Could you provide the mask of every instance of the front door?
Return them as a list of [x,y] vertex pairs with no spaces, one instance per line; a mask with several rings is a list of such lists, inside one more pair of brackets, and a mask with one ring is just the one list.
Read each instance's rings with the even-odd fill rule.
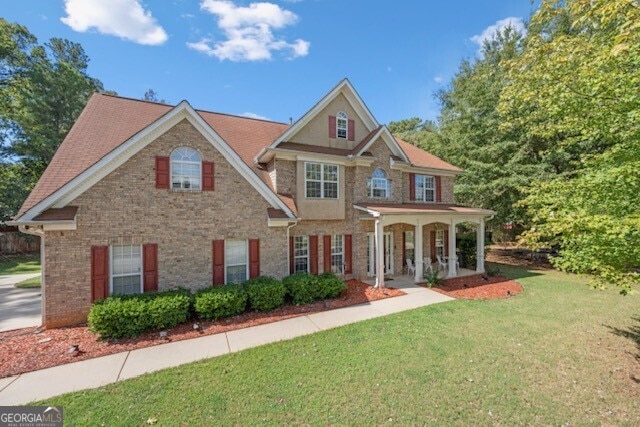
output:
[[[384,240],[383,249],[384,247],[384,256],[385,274],[389,275],[393,274],[393,236],[392,232],[385,232],[383,236]],[[368,276],[376,276],[375,244],[375,233],[368,233],[367,246],[367,256]]]

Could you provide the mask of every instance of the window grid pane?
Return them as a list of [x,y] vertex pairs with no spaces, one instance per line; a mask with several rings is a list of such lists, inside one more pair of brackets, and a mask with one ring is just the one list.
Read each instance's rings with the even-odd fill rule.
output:
[[348,121],[348,117],[346,113],[340,111],[337,115],[336,127],[337,131],[337,137],[340,138],[347,138]]
[[308,260],[309,252],[309,243],[308,236],[294,236],[294,272],[308,272],[309,258]]
[[111,247],[111,267],[112,289],[112,294],[116,295],[121,294],[132,294],[141,293],[142,275],[142,264],[141,249],[140,245],[116,245]]
[[329,198],[334,199],[338,198],[338,178],[339,171],[337,165],[329,165],[310,163],[305,163],[305,196],[308,198]]
[[182,147],[173,151],[171,155],[171,180],[173,189],[177,189],[200,190],[201,186],[201,157],[197,151],[188,147]]
[[332,272],[339,274],[343,274],[344,271],[343,240],[344,242],[343,235],[332,235],[331,244],[331,264]]
[[247,240],[225,240],[225,259],[226,279],[226,283],[244,283],[247,279],[248,250],[247,248]]
[[444,257],[445,252],[444,243],[444,230],[436,230],[436,239],[435,243],[436,251],[436,255],[439,255],[441,258]]

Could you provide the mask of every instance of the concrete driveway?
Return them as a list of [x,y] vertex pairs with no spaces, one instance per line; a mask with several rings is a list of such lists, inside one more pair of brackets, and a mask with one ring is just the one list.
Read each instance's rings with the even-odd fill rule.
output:
[[41,275],[39,273],[33,273],[29,274],[5,275],[0,276],[0,332],[28,327],[39,326],[41,323],[41,292],[39,288],[35,289],[21,289],[14,287],[15,284],[27,279]]

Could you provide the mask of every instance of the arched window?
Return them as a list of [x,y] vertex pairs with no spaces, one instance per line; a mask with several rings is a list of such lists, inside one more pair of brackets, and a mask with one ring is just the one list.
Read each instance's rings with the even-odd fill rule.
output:
[[336,134],[338,138],[342,138],[346,139],[348,134],[348,118],[347,114],[343,112],[339,112],[336,117]]
[[386,198],[390,197],[390,183],[385,172],[381,169],[377,168],[373,173],[371,177],[368,182],[369,196],[375,198]]
[[181,147],[174,150],[171,154],[171,175],[172,189],[200,190],[202,181],[201,174],[201,168],[202,164],[200,154],[194,149],[187,147]]

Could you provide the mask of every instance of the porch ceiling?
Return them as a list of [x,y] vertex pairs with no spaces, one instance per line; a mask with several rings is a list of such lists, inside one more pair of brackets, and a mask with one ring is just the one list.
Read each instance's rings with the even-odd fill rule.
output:
[[421,204],[415,203],[393,204],[378,204],[355,204],[354,208],[373,214],[386,215],[415,215],[419,214],[470,215],[477,215],[486,216],[495,215],[495,211],[485,209],[475,208],[451,204]]

